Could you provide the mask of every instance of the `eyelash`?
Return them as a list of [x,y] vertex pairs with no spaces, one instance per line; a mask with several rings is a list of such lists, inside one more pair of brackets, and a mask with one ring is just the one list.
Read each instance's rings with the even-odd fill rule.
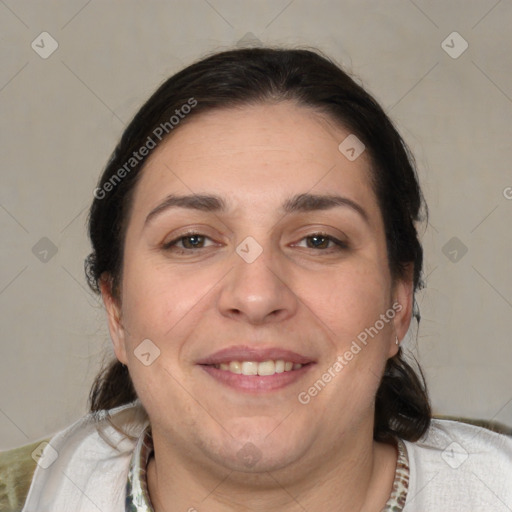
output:
[[[200,237],[206,240],[211,240],[210,238],[197,232],[189,232],[178,237],[164,244],[163,247],[164,250],[173,251],[181,253],[187,253],[194,252],[194,249],[190,249],[179,247],[177,247],[177,244],[188,238]],[[205,247],[201,247],[197,249],[202,249]]]
[[[170,241],[163,245],[163,249],[167,251],[173,251],[182,254],[195,252],[200,249],[204,249],[207,247],[200,247],[195,249],[178,247],[177,244],[188,238],[199,237],[205,240],[212,240],[207,236],[197,232],[191,232],[182,235]],[[331,243],[335,246],[323,249],[318,249],[318,251],[328,253],[346,250],[349,249],[349,244],[325,233],[318,232],[307,235],[300,239],[300,242],[307,239],[311,239],[316,237],[326,239]],[[307,249],[316,250],[312,247],[308,247]],[[297,246],[297,243],[292,245]]]
[[[348,243],[340,240],[334,237],[322,232],[313,233],[302,238],[300,241],[317,237],[318,238],[322,238],[327,240],[336,246],[324,249],[319,249],[323,252],[341,251],[349,249]],[[314,249],[313,247],[308,249]]]

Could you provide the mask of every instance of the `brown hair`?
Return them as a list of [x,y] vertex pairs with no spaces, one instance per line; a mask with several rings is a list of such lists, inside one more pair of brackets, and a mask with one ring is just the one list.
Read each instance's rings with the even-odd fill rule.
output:
[[[393,124],[373,97],[336,64],[316,51],[301,49],[252,48],[231,50],[212,54],[187,67],[166,80],[141,108],[125,130],[100,179],[89,214],[89,233],[93,250],[86,260],[85,269],[90,287],[99,294],[99,281],[105,273],[111,279],[113,296],[118,299],[122,276],[123,244],[134,190],[147,156],[133,161],[129,159],[150,139],[158,145],[190,118],[211,110],[271,101],[291,100],[324,113],[348,129],[364,143],[372,163],[372,182],[384,220],[389,268],[394,279],[405,278],[407,269],[412,263],[414,292],[422,287],[423,252],[415,226],[427,211],[419,185],[413,157]],[[396,356],[388,360],[376,397],[374,435],[375,440],[387,441],[396,436],[413,442],[424,434],[430,423],[431,412],[423,375],[418,367],[419,376],[406,361],[400,348]],[[115,359],[106,366],[96,378],[90,393],[90,409],[94,412],[126,404],[137,398],[128,370]],[[173,121],[180,112],[189,112],[177,122]],[[415,317],[419,323],[420,317],[415,300]],[[185,104],[194,107],[181,110]]]

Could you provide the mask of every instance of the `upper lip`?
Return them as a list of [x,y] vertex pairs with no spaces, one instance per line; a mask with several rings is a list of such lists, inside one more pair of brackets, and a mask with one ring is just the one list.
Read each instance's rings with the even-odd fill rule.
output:
[[262,362],[270,360],[282,360],[294,363],[307,364],[315,361],[311,358],[292,351],[275,347],[263,348],[257,348],[245,346],[231,346],[220,350],[198,361],[197,364],[206,365],[211,365],[230,362],[231,361],[247,361]]

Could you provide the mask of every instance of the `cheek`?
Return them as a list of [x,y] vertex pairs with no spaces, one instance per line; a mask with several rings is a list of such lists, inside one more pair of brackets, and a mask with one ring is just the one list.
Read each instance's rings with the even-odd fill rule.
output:
[[165,264],[156,264],[148,259],[138,261],[134,259],[126,263],[123,285],[123,313],[126,320],[125,326],[130,332],[133,337],[143,337],[153,338],[162,342],[170,336],[176,339],[175,331],[179,331],[182,324],[187,324],[186,318],[196,315],[206,301],[216,282],[220,280],[213,271],[208,273],[195,271],[191,269],[175,269]]
[[[336,333],[336,356],[324,370],[327,371],[337,360],[342,366],[342,370],[335,372],[334,384],[329,391],[330,399],[345,411],[356,411],[360,406],[371,412],[373,405],[373,398],[380,382],[380,377],[387,358],[389,334],[393,327],[392,321],[387,317],[384,323],[380,317],[391,309],[390,299],[391,279],[386,267],[377,263],[373,264],[359,264],[339,270],[336,277],[322,283],[330,288],[328,299],[322,303],[326,312],[324,317],[332,332]],[[322,287],[318,285],[316,293],[321,295]]]
[[123,276],[123,294],[122,303],[123,325],[125,329],[125,341],[129,363],[130,373],[137,393],[153,420],[158,421],[167,417],[183,417],[183,408],[187,408],[191,398],[180,384],[188,377],[187,368],[180,365],[180,353],[206,304],[205,295],[210,287],[201,273],[177,271],[164,264],[157,263],[149,258],[137,258],[126,259]]
[[341,339],[357,335],[358,332],[371,325],[390,307],[390,288],[391,284],[388,272],[381,264],[354,260],[349,264],[321,273],[303,273],[295,277],[297,293],[313,313],[317,316]]

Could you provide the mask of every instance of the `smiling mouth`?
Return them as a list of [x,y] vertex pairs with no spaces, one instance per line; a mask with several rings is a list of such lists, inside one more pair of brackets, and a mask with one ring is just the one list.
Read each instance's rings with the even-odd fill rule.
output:
[[263,361],[250,361],[234,360],[211,363],[205,363],[198,365],[212,378],[221,384],[239,392],[258,394],[278,391],[299,381],[315,366],[315,362],[306,362],[302,363],[287,361],[283,359],[272,360],[268,359]]
[[309,355],[305,355],[279,347],[268,347],[245,345],[234,345],[224,348],[195,362],[198,366],[217,382],[238,392],[244,392],[256,394],[277,391],[298,382],[310,372],[316,364],[316,360]]
[[214,368],[235,374],[239,374],[247,376],[270,376],[282,373],[295,371],[301,369],[304,365],[300,363],[294,363],[290,361],[286,361],[281,359],[269,360],[261,362],[253,361],[232,361],[209,365]]

